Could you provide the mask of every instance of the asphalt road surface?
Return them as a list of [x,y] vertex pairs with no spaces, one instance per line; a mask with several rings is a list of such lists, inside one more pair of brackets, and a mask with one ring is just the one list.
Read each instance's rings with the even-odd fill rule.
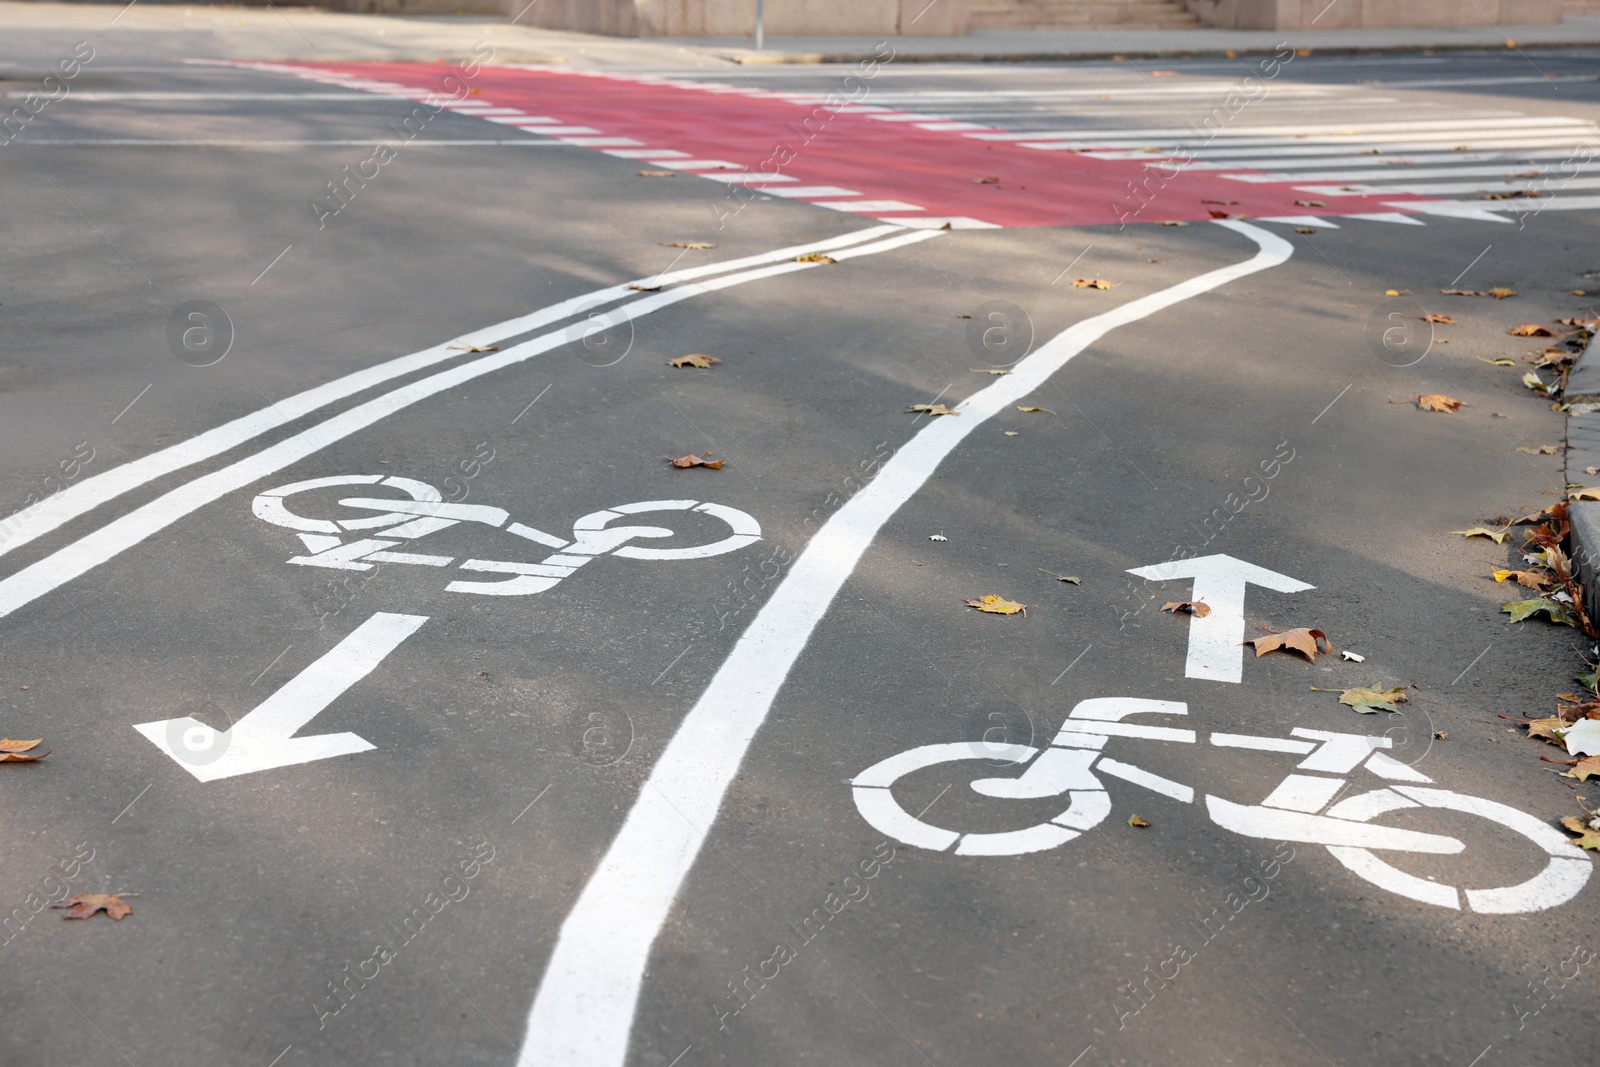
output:
[[[1516,550],[1450,533],[1561,499],[1563,417],[1519,380],[1543,342],[1506,331],[1591,310],[1600,272],[1599,88],[1593,52],[1318,57],[982,67],[898,64],[688,71],[510,67],[467,52],[444,64],[219,61],[201,50],[117,42],[103,34],[8,34],[0,91],[25,112],[0,150],[6,259],[0,278],[0,734],[47,740],[48,760],[0,769],[1,1062],[9,1064],[1064,1064],[1573,1064],[1596,1045],[1597,897],[1589,860],[1554,825],[1593,789],[1555,775],[1505,715],[1546,708],[1579,663],[1571,631],[1506,623],[1491,572]],[[73,892],[128,893],[129,918],[70,923],[44,906]],[[1298,626],[1326,632],[1328,652],[1254,656],[1241,640]],[[1400,713],[1357,716],[1329,688],[1415,685]],[[1435,392],[1466,401],[1454,415],[1417,410]],[[1027,607],[1009,615],[969,607],[989,595]],[[1515,299],[1441,296],[1500,286]],[[1160,610],[1199,599],[1204,618]]]

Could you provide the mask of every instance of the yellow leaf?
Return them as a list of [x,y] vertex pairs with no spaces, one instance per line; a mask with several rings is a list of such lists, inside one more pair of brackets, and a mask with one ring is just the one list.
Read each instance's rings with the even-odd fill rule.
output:
[[1081,288],[1101,290],[1106,290],[1111,288],[1120,283],[1111,283],[1101,279],[1094,279],[1076,278],[1073,283],[1074,287]]
[[1467,537],[1485,537],[1499,544],[1504,543],[1509,534],[1507,528],[1497,531],[1480,526],[1464,530],[1451,531],[1451,533]]
[[1590,487],[1578,489],[1569,494],[1569,499],[1577,501],[1586,500],[1600,500],[1600,487]]
[[1455,413],[1465,402],[1440,394],[1418,395],[1416,402],[1420,410],[1444,413]]
[[800,255],[796,257],[796,262],[805,263],[834,264],[838,262],[835,258],[821,253],[812,252]]
[[1477,357],[1479,360],[1495,366],[1501,366],[1508,367],[1515,366],[1515,361],[1509,358],[1505,358],[1487,359],[1483,357]]
[[1524,323],[1507,330],[1510,335],[1524,337],[1547,336],[1554,336],[1553,332],[1541,325]]
[[990,594],[978,599],[966,598],[967,604],[983,612],[1010,615],[1020,613],[1026,616],[1026,606],[1020,603],[1007,600],[997,595]]
[[1128,826],[1136,828],[1148,828],[1152,823],[1137,814],[1132,814],[1127,821]]
[[1600,831],[1592,830],[1581,818],[1574,816],[1566,816],[1561,821],[1561,826],[1579,837],[1571,843],[1582,848],[1592,850],[1600,850]]
[[1592,776],[1600,776],[1600,755],[1586,757],[1578,761],[1568,772],[1563,772],[1563,776],[1585,781]]

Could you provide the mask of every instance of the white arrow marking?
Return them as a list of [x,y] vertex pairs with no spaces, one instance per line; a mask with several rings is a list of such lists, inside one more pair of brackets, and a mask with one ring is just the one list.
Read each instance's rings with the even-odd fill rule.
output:
[[376,746],[351,732],[301,737],[293,736],[346,690],[377,667],[384,658],[427,621],[429,617],[379,612],[227,730],[220,732],[189,717],[140,724],[133,727],[202,782],[371,750]]
[[1223,554],[1219,554],[1131,569],[1128,573],[1154,581],[1194,578],[1191,601],[1204,603],[1212,609],[1206,617],[1191,616],[1186,671],[1187,677],[1239,683],[1242,679],[1245,629],[1244,606],[1245,588],[1249,583],[1287,594],[1315,589],[1312,585]]

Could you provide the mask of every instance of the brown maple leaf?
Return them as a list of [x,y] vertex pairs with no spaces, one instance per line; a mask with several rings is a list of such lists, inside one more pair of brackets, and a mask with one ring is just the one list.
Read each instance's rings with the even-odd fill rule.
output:
[[913,404],[907,409],[907,413],[923,413],[933,416],[959,415],[960,412],[937,403]]
[[1519,570],[1497,569],[1491,573],[1496,581],[1502,583],[1508,580],[1513,580],[1521,587],[1537,590],[1541,590],[1555,582],[1555,576],[1544,572],[1535,570]]
[[[712,460],[698,455],[691,454],[680,457],[663,457],[675,467],[682,469],[697,467],[703,467],[715,470],[722,469],[724,460]],[[710,457],[714,453],[706,452],[704,457]]]
[[1431,323],[1446,324],[1455,324],[1455,320],[1447,315],[1428,313],[1423,316],[1424,321]]
[[51,908],[66,909],[66,913],[62,918],[70,920],[84,920],[103,910],[111,919],[119,921],[132,913],[132,908],[119,895],[80,893],[72,896],[63,901],[52,904]]
[[1102,279],[1094,278],[1078,278],[1073,281],[1074,287],[1079,288],[1102,290],[1106,290],[1112,288],[1114,284],[1121,284],[1119,283],[1111,283]]
[[43,742],[41,738],[29,741],[6,739],[0,739],[0,762],[32,762],[42,759],[50,754],[51,750],[35,754],[26,754]]
[[1553,332],[1541,325],[1528,323],[1522,323],[1508,330],[1509,334],[1513,336],[1526,337],[1540,336],[1545,337],[1554,336]]
[[682,357],[665,360],[666,364],[675,368],[693,367],[703,369],[709,369],[712,364],[721,362],[720,358],[703,354],[691,354]]
[[1567,772],[1563,772],[1563,776],[1574,778],[1584,781],[1593,776],[1600,776],[1600,754],[1581,759]]
[[1541,739],[1557,745],[1563,744],[1554,731],[1563,730],[1569,725],[1565,720],[1558,716],[1554,717],[1531,720],[1525,723],[1528,728],[1528,737]]
[[[1295,628],[1281,632],[1250,639],[1245,642],[1254,646],[1258,658],[1273,650],[1298,651],[1305,655],[1309,661],[1314,662],[1318,651],[1331,652],[1331,642],[1322,630],[1310,628]],[[1319,649],[1319,641],[1323,647]]]
[[1203,602],[1168,602],[1162,606],[1161,611],[1166,612],[1190,614],[1200,618],[1207,617],[1211,612],[1211,607]]
[[1416,403],[1420,410],[1444,413],[1454,413],[1462,407],[1464,402],[1441,394],[1426,394],[1417,396]]

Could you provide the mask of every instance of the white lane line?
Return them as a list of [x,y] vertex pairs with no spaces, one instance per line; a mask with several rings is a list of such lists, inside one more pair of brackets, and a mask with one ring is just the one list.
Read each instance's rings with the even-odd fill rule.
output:
[[638,294],[628,285],[668,285],[784,260],[811,251],[827,252],[899,232],[899,227],[885,225],[856,230],[844,236],[702,266],[591,291],[416,352],[353,373],[288,398],[193,437],[77,483],[39,503],[0,520],[0,556],[22,546],[106,502],[175,471],[223,453],[302,416],[367,389],[460,356],[462,348],[487,347],[506,339]]
[[[174,489],[0,581],[0,619],[110,559],[203,506],[255,482],[424,399],[561,346],[573,339],[569,330],[555,330],[515,346],[423,378],[336,415],[262,451]],[[628,319],[644,316],[694,296],[819,265],[787,258],[782,262],[688,284],[622,305]],[[832,257],[840,261],[895,249],[939,235],[941,231],[903,231],[896,227],[881,228],[899,234],[874,243],[834,250]]]
[[958,405],[962,417],[930,420],[882,469],[877,477],[828,518],[743,634],[658,760],[616,837],[566,919],[529,1014],[521,1061],[567,1067],[619,1067],[624,1063],[643,974],[653,944],[716,819],[723,796],[795,661],[878,531],[924,483],[957,445],[987,420],[1027,397],[1076,355],[1109,331],[1289,259],[1291,244],[1248,223],[1226,220],[1216,223],[1252,238],[1259,248],[1253,259],[1201,275],[1076,324],[1015,365],[1012,372]]

